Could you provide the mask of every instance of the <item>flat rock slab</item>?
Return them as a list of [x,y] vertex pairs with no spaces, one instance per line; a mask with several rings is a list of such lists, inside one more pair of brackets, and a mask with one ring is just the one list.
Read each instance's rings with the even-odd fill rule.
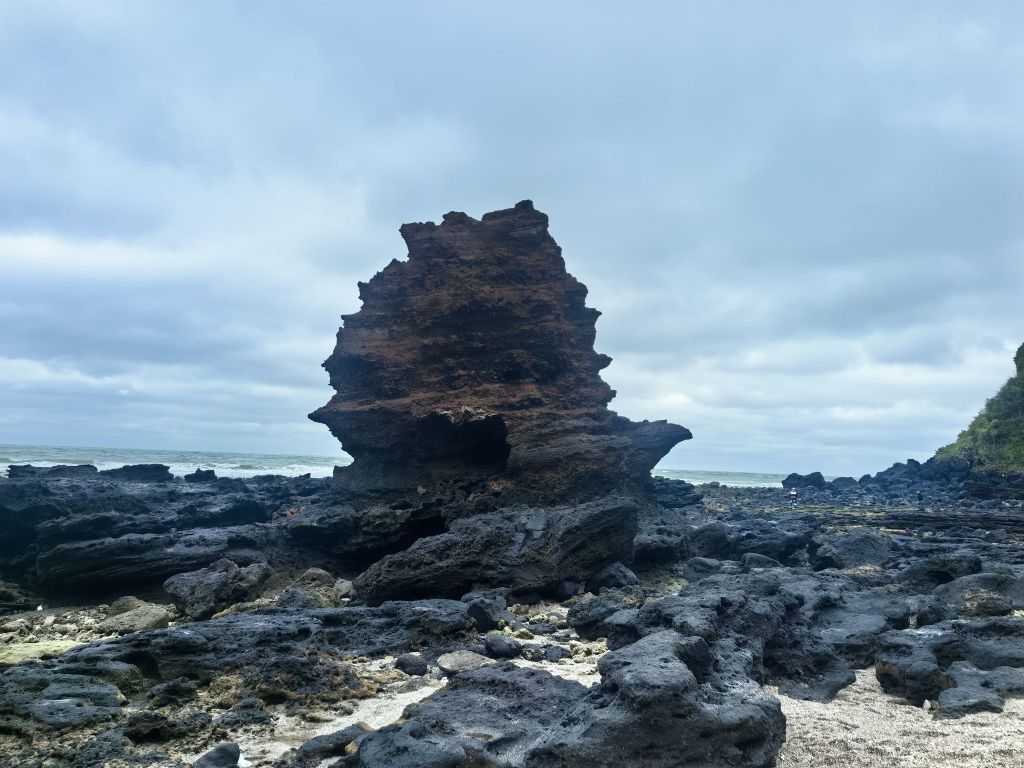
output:
[[447,675],[453,675],[496,663],[493,659],[468,650],[462,650],[441,655],[437,661],[438,667]]

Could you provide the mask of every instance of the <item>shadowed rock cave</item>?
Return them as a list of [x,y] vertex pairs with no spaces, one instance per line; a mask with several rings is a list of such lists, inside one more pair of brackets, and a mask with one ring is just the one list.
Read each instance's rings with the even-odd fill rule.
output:
[[480,418],[468,418],[455,421],[448,413],[431,413],[419,421],[416,432],[419,455],[430,460],[446,460],[479,467],[488,467],[499,473],[505,470],[511,449],[507,441],[508,429],[505,421],[501,416],[493,415]]

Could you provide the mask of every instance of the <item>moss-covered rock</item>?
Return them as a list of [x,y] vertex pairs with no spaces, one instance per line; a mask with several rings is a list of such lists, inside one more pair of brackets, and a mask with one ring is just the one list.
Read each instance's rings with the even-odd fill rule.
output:
[[1015,355],[1016,375],[1009,379],[996,395],[987,401],[983,409],[953,443],[940,449],[936,454],[936,460],[966,459],[974,470],[1005,473],[1024,473],[1024,345],[1020,346]]

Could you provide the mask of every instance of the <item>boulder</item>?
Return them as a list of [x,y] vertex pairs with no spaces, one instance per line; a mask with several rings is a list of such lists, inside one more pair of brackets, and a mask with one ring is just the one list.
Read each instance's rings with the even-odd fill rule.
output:
[[487,655],[492,658],[499,659],[512,659],[522,654],[522,646],[520,642],[513,637],[502,632],[492,631],[487,634],[484,641],[485,650]]
[[39,582],[46,588],[80,592],[159,582],[186,569],[201,568],[223,558],[246,564],[263,560],[267,534],[265,528],[245,525],[206,529],[197,528],[180,532],[154,533],[133,533],[119,536],[58,544],[40,554],[35,563]]
[[420,654],[414,653],[400,654],[396,659],[394,667],[407,674],[413,676],[421,676],[426,675],[429,670],[429,664]]
[[516,667],[510,663],[483,666],[457,674],[444,689],[407,708],[402,721],[364,736],[351,764],[368,768],[420,768],[430,766],[506,765],[536,768],[551,766],[607,768],[635,764],[641,755],[644,767],[657,768],[689,764],[720,768],[769,768],[784,738],[785,724],[778,701],[753,685],[739,685],[714,678],[704,643],[668,630],[615,653],[606,654],[598,665],[603,681],[595,692],[543,671]]
[[1001,710],[1004,696],[1024,692],[1024,618],[999,617],[970,621],[947,621],[917,629],[889,632],[881,636],[876,659],[876,675],[884,691],[904,697],[918,705],[927,700],[938,700],[943,716],[952,717],[984,709]]
[[161,464],[140,464],[136,465],[126,465],[122,467],[100,471],[98,474],[104,478],[120,480],[131,482],[165,482],[173,479],[169,466]]
[[492,659],[469,650],[460,650],[440,655],[437,661],[438,666],[448,677],[494,663]]
[[507,621],[511,619],[511,615],[506,609],[507,605],[505,597],[499,590],[490,592],[472,592],[462,596],[461,601],[466,603],[469,616],[482,632],[499,628],[502,621]]
[[357,595],[372,605],[389,599],[404,599],[435,595],[456,597],[476,587],[502,587],[517,591],[555,591],[561,582],[585,580],[610,563],[630,558],[636,527],[636,505],[624,497],[611,497],[576,506],[547,508],[514,508],[455,521],[446,533],[419,539],[408,550],[381,558],[354,580]]
[[234,768],[238,766],[241,753],[238,744],[231,742],[223,742],[204,754],[197,760],[193,764],[194,768]]
[[164,582],[164,590],[172,596],[178,609],[188,618],[193,620],[207,618],[235,603],[253,599],[273,571],[267,563],[257,563],[241,568],[234,562],[228,559],[220,559],[203,569],[175,575]]
[[792,473],[782,480],[782,487],[786,489],[793,488],[816,488],[821,489],[827,487],[827,482],[821,472],[816,471],[805,475],[801,475],[797,473]]
[[867,565],[880,565],[890,558],[892,545],[890,536],[870,528],[858,528],[845,534],[826,536],[820,536],[815,540],[818,546],[813,558],[814,569],[834,568],[844,569]]
[[215,481],[217,478],[215,470],[205,470],[197,468],[194,472],[184,475],[183,478],[186,482],[193,483],[202,483]]
[[635,573],[620,562],[615,562],[599,571],[586,582],[587,592],[598,593],[604,588],[619,588],[639,585],[639,580]]
[[170,615],[164,607],[148,603],[143,603],[128,610],[111,615],[97,625],[97,630],[104,634],[123,635],[136,632],[167,627],[170,620]]
[[13,480],[22,480],[32,478],[45,478],[49,479],[68,478],[90,478],[96,476],[98,471],[96,466],[87,464],[83,465],[59,465],[48,467],[37,467],[26,463],[26,465],[8,465],[8,479]]

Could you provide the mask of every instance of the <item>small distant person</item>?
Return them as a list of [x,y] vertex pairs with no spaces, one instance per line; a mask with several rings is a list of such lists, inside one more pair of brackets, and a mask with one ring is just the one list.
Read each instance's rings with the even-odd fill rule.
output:
[[916,494],[918,507],[920,509],[924,509],[924,499],[922,491],[918,490]]
[[798,494],[796,488],[791,488],[788,492],[787,498],[790,507],[795,507],[797,502]]

